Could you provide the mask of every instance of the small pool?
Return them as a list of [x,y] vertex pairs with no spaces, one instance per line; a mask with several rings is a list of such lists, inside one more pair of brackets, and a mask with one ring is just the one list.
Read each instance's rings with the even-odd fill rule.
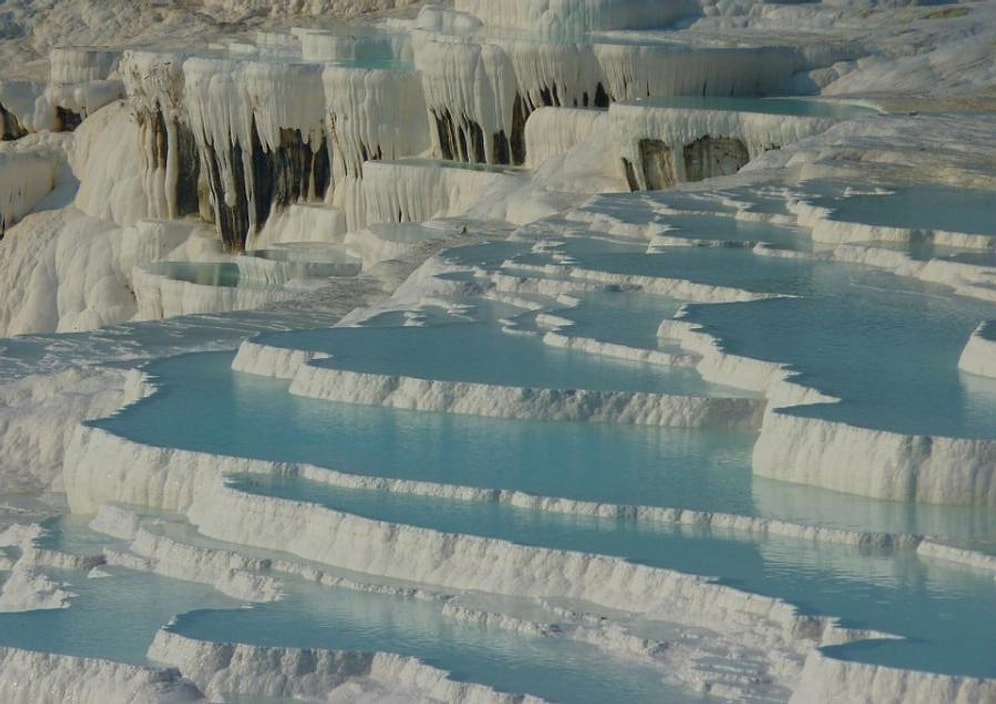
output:
[[362,265],[360,259],[347,253],[341,248],[334,250],[324,245],[305,244],[293,247],[275,247],[256,250],[237,256],[234,261],[216,262],[184,262],[162,261],[145,264],[143,268],[150,273],[173,280],[204,286],[229,288],[264,289],[282,288],[289,280],[301,278],[352,277],[359,273]]
[[728,112],[743,112],[790,116],[814,117],[846,119],[875,116],[881,113],[877,109],[871,107],[840,101],[794,97],[721,97],[699,96],[667,96],[642,99],[622,103],[628,105],[687,110],[710,110]]
[[[243,278],[240,268],[236,262],[216,262],[212,263],[159,261],[143,265],[146,270],[150,273],[170,279],[203,286],[224,287],[242,287],[248,284]],[[269,286],[255,286],[264,288]]]
[[922,230],[936,230],[983,235],[996,236],[996,192],[935,185],[917,184],[882,193],[865,193],[817,200],[818,204],[831,207],[833,220],[871,225]]
[[676,213],[658,215],[655,219],[655,223],[665,225],[675,229],[660,233],[664,237],[686,238],[698,242],[732,243],[749,244],[761,242],[796,250],[811,250],[811,244],[808,232],[798,228],[730,217],[721,217],[711,214]]
[[[275,281],[302,278],[348,277],[358,275],[362,267],[362,260],[343,245],[303,242],[278,244],[270,247],[247,251],[236,259],[240,269],[240,280],[266,280]],[[267,263],[261,265],[257,259]]]
[[575,422],[540,422],[402,410],[354,404],[329,403],[288,394],[287,382],[231,372],[232,353],[187,355],[154,363],[147,368],[164,390],[109,418],[93,421],[95,425],[146,444],[279,461],[302,462],[374,476],[386,476],[454,484],[518,489],[546,495],[622,503],[644,503],[752,513],[749,457],[755,434],[711,429],[687,429]]
[[422,327],[389,327],[381,325],[295,332],[259,338],[262,343],[288,348],[320,351],[330,354],[330,358],[311,362],[316,366],[363,373],[530,388],[581,389],[601,391],[641,391],[666,394],[710,396],[750,396],[747,392],[705,382],[694,369],[662,366],[603,357],[574,350],[552,348],[536,337],[509,336],[496,323],[505,310],[518,311],[477,299],[473,303],[476,320],[459,322],[455,317],[449,323]]
[[[18,613],[0,613],[0,645],[38,651],[93,658],[102,658],[139,665],[150,665],[145,653],[156,632],[176,615],[192,608],[237,608],[242,603],[217,593],[211,586],[112,567],[102,567],[111,577],[91,578],[83,572],[42,568],[45,574],[68,585],[67,589],[76,594],[67,609],[41,610]],[[55,534],[43,540],[46,546],[67,549],[86,547],[83,554],[95,554],[91,549],[101,545],[120,545],[120,541],[93,532],[85,526],[91,517],[66,516],[46,523]]]
[[[993,316],[991,303],[951,295],[945,289],[866,267],[836,263],[759,256],[740,248],[677,247],[655,254],[573,251],[570,241],[564,249],[582,267],[623,274],[679,278],[710,285],[730,286],[760,293],[785,294],[790,297],[746,303],[689,306],[687,319],[705,326],[732,353],[791,365],[803,383],[845,400],[839,405],[820,407],[817,415],[867,427],[906,433],[992,438],[996,427],[996,384],[983,379],[967,381],[958,373],[957,361],[974,327]],[[518,261],[538,265],[551,262],[547,255],[532,253],[518,257]]]
[[[657,329],[662,321],[673,317],[684,305],[683,301],[649,294],[614,292],[596,292],[582,296],[577,306],[553,311],[555,315],[573,321],[574,325],[564,330],[565,334],[589,337],[599,340],[644,349],[656,349],[665,347],[657,337]],[[672,352],[680,352],[679,348],[668,348]]]
[[597,647],[570,639],[523,634],[445,617],[438,602],[319,587],[291,579],[285,599],[240,610],[203,609],[184,613],[168,629],[196,639],[279,647],[315,648],[367,652],[385,651],[416,657],[428,665],[451,672],[454,680],[482,683],[504,692],[535,694],[553,701],[596,703],[619,700],[671,704],[715,701],[710,698],[666,685],[661,672],[634,659],[613,657]]
[[[984,438],[996,437],[996,382],[983,378],[968,378],[958,372],[957,363],[965,344],[987,308],[976,301],[932,297],[928,290],[877,289],[860,296],[848,294],[848,287],[826,278],[827,297],[782,299],[754,303],[689,307],[688,318],[720,337],[726,349],[735,353],[791,365],[801,382],[843,399],[840,403],[793,409],[792,413],[907,434]],[[780,343],[790,335],[793,345]]]

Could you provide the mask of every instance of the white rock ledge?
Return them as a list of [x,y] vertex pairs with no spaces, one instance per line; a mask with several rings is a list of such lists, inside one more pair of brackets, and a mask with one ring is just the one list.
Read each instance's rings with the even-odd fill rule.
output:
[[973,704],[996,701],[996,680],[953,676],[836,660],[817,650],[808,655],[799,685],[794,692],[789,704],[857,704],[861,702],[873,702],[877,704]]
[[[722,632],[735,641],[748,638],[754,647],[763,642],[773,653],[773,666],[794,681],[799,672],[785,663],[811,651],[812,647],[841,641],[832,620],[799,616],[789,604],[718,585],[702,578],[634,564],[616,558],[521,546],[504,541],[449,534],[365,519],[307,504],[243,494],[223,485],[223,471],[260,471],[268,463],[271,471],[294,471],[290,465],[141,446],[98,429],[81,426],[67,456],[67,487],[73,511],[91,511],[102,502],[119,501],[184,513],[208,537],[271,549],[279,549],[319,563],[363,573],[460,590],[474,590],[531,597],[581,599],[607,608],[647,614]],[[811,672],[794,702],[842,701],[834,693],[841,682],[820,680]],[[808,668],[833,669],[842,682],[852,670],[864,677],[871,666],[828,660],[829,665],[810,658]],[[799,538],[864,543],[876,537],[802,529]],[[940,678],[959,691],[992,685],[967,678]],[[886,677],[933,680],[937,676],[876,668]],[[982,699],[947,698],[939,693],[915,702],[986,701]],[[679,513],[675,520],[705,520],[710,514]],[[915,544],[916,536],[889,538],[903,544]],[[784,526],[772,521],[763,527],[781,533]],[[735,516],[730,527],[742,528]]]
[[917,555],[922,558],[935,559],[951,562],[990,572],[996,579],[996,556],[976,551],[943,544],[926,538],[917,546]]
[[[274,601],[282,596],[282,585],[278,579],[258,572],[270,570],[267,561],[248,558],[231,551],[207,548],[186,544],[166,536],[155,534],[143,528],[138,528],[127,551],[105,549],[106,563],[142,571],[148,571],[169,577],[211,585],[220,592],[236,599],[254,602]],[[105,515],[97,525],[109,525],[115,520]],[[105,510],[102,506],[98,515]]]
[[979,325],[970,337],[959,359],[958,366],[961,370],[975,375],[996,378],[996,336],[996,321],[987,321]]
[[138,306],[137,320],[152,320],[185,315],[224,312],[258,308],[273,303],[289,300],[295,296],[294,292],[281,288],[247,288],[231,286],[216,286],[199,284],[173,279],[153,273],[141,267],[136,267],[132,272],[132,279]]
[[470,382],[458,382],[353,372],[310,364],[312,360],[328,358],[328,354],[272,346],[250,340],[242,344],[232,365],[234,370],[263,376],[292,380],[289,393],[329,401],[506,418],[627,423],[679,427],[714,427],[753,429],[758,428],[766,401],[756,398],[690,396],[621,391],[567,390],[505,386]]
[[561,332],[550,331],[544,334],[542,340],[545,345],[557,348],[565,349],[580,350],[591,354],[668,367],[694,367],[698,357],[693,355],[669,353],[657,350],[634,347],[585,337],[566,335]]
[[752,455],[752,470],[759,476],[881,499],[927,503],[996,506],[996,439],[976,439],[913,435],[853,426],[842,422],[792,415],[790,407],[818,403],[833,403],[836,399],[793,381],[791,372],[782,365],[726,353],[713,336],[703,332],[696,324],[682,320],[664,320],[657,336],[678,341],[682,347],[702,356],[696,368],[708,381],[733,385],[763,393],[769,402]]
[[[922,536],[912,534],[859,531],[808,525],[770,518],[677,508],[606,503],[537,495],[526,492],[353,474],[313,465],[283,463],[206,454],[182,450],[169,450],[168,462],[187,462],[197,466],[211,466],[220,476],[241,473],[275,476],[296,476],[309,481],[345,489],[364,490],[451,500],[493,503],[526,509],[578,516],[618,519],[663,525],[679,525],[735,531],[753,537],[780,536],[818,543],[831,543],[880,548],[916,548],[924,540]],[[134,541],[141,531],[137,515],[127,506],[119,506],[102,499],[90,528],[114,537]],[[138,455],[159,451],[103,431],[87,431],[93,442],[119,447],[121,452]],[[974,552],[962,550],[965,556],[956,561],[976,560]],[[235,564],[238,569],[258,569],[255,564]],[[139,554],[151,555],[150,550],[138,549]],[[954,552],[945,559],[956,560]],[[223,559],[226,568],[233,566]]]
[[789,412],[775,410],[766,414],[752,457],[753,471],[760,476],[882,499],[928,503],[974,505],[996,507],[996,439],[970,439],[914,435],[856,427],[844,423],[793,415]]
[[840,244],[832,251],[833,259],[844,262],[867,265],[890,271],[899,276],[917,279],[950,287],[956,294],[992,302],[996,302],[996,288],[991,284],[996,277],[996,267],[962,262],[940,258],[917,260],[904,252],[891,249],[885,249],[864,244]]
[[293,379],[299,368],[312,360],[328,358],[330,355],[324,353],[272,346],[250,340],[242,342],[231,366],[233,371],[261,376],[289,380]]
[[78,704],[180,704],[206,701],[195,685],[182,677],[176,669],[162,670],[107,661],[0,647],[0,699],[6,704],[64,704],[69,701]]
[[447,672],[426,665],[414,658],[385,653],[361,653],[357,652],[264,647],[241,644],[222,644],[196,640],[164,629],[158,633],[148,652],[150,658],[175,665],[201,686],[210,697],[227,692],[327,701],[336,689],[350,684],[371,695],[370,701],[376,701],[376,694],[397,696],[412,702],[448,702],[459,704],[543,704],[543,700],[534,697],[501,693],[483,685],[452,681]]
[[787,297],[779,294],[758,293],[727,286],[703,284],[683,279],[611,272],[574,266],[555,264],[537,265],[521,263],[509,260],[502,264],[504,271],[494,274],[494,280],[499,291],[509,292],[515,290],[513,283],[521,278],[513,275],[520,272],[535,277],[568,277],[572,280],[568,282],[553,280],[550,285],[562,284],[568,294],[572,290],[583,290],[583,284],[592,283],[629,288],[653,294],[699,303],[721,303],[744,302]]
[[477,383],[434,380],[410,377],[352,372],[305,364],[300,367],[290,386],[290,393],[328,401],[374,405],[404,409],[465,414],[505,418],[625,423],[677,427],[717,427],[737,429],[753,429],[758,428],[765,404],[764,399],[669,395],[639,392],[511,387]]
[[184,514],[205,535],[220,540],[292,553],[302,558],[343,569],[459,590],[476,590],[516,596],[563,596],[639,613],[656,613],[728,633],[749,632],[751,641],[806,651],[825,629],[829,619],[800,616],[790,604],[716,584],[707,579],[632,563],[620,558],[519,545],[501,540],[455,534],[371,520],[309,504],[246,494],[225,486],[220,468],[246,471],[258,462],[147,446],[125,441],[99,429],[81,427],[67,458],[67,487],[71,509],[77,512],[93,512],[103,502],[124,502]]

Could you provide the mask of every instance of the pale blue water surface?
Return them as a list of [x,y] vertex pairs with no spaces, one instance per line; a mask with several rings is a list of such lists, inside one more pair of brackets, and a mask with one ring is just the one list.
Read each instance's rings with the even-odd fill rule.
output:
[[526,338],[504,334],[494,322],[504,309],[474,298],[471,303],[476,320],[420,327],[403,327],[370,326],[307,331],[256,338],[261,342],[281,347],[327,352],[332,358],[313,361],[315,366],[365,373],[535,388],[640,391],[701,396],[747,396],[747,392],[706,382],[692,369],[630,362],[547,346],[537,337]]
[[749,453],[754,434],[711,429],[691,430],[607,424],[522,421],[323,402],[287,394],[287,382],[231,372],[231,352],[178,357],[154,363],[148,368],[163,390],[116,415],[93,424],[143,443],[281,461],[303,462],[362,474],[487,487],[514,488],[541,494],[626,503],[653,503],[750,511]]
[[[924,506],[857,497],[751,477],[753,433],[497,419],[321,402],[288,394],[288,382],[233,373],[228,352],[182,355],[148,364],[160,392],[94,425],[150,445],[313,465],[364,475],[506,489],[599,502],[663,506],[767,517],[857,530],[926,533],[969,548],[995,551],[996,512],[984,508]],[[526,265],[568,264],[615,273],[678,278],[784,296],[759,302],[687,306],[686,319],[701,325],[729,351],[788,365],[800,381],[845,400],[791,411],[885,430],[982,438],[996,435],[996,383],[959,374],[956,361],[972,328],[993,315],[992,305],[951,295],[949,291],[859,266],[760,256],[743,247],[673,247],[648,255],[646,242],[551,233],[548,245],[534,249],[541,227],[518,241],[488,243],[449,251],[446,257],[463,265],[535,278]],[[835,657],[970,676],[996,677],[996,588],[991,573],[919,558],[909,549],[855,547],[729,532],[555,514],[485,503],[336,488],[292,478],[270,479],[229,477],[243,491],[311,503],[373,519],[552,548],[596,553],[711,577],[744,590],[788,600],[804,612],[840,616],[845,625],[893,633],[905,639],[827,648]],[[286,646],[388,651],[414,655],[463,679],[565,701],[651,700],[694,701],[693,694],[662,689],[659,673],[567,639],[518,635],[443,618],[437,603],[319,587],[291,579],[286,600],[248,609],[201,586],[115,569],[107,580],[52,571],[77,593],[69,610],[0,615],[0,644],[140,663],[155,630],[180,613],[170,628],[196,638]],[[204,344],[224,347],[258,329],[267,344],[329,352],[333,358],[317,364],[352,371],[521,386],[736,395],[744,393],[704,382],[695,372],[615,360],[547,347],[538,338],[503,334],[500,321],[511,317],[534,330],[535,314],[473,298],[454,301],[469,307],[388,313],[362,327],[280,332],[279,316],[237,322]],[[91,336],[38,336],[3,342],[12,377],[111,352],[120,359],[152,356],[150,349],[177,350],[187,327],[164,324],[110,328]],[[682,302],[619,288],[585,296],[571,309],[546,301],[547,309],[574,322],[572,334],[648,349],[675,349],[655,335],[661,320],[674,316]],[[629,223],[668,223],[699,239],[761,241],[804,251],[810,245],[790,229],[696,213],[667,213],[648,196],[605,196],[597,206]],[[118,542],[89,532],[74,519],[61,519],[42,545],[88,555]],[[985,233],[988,196],[968,194],[964,211],[915,219],[932,227]],[[842,201],[841,216],[874,220],[884,204],[908,197],[947,203],[948,194],[913,190],[902,196],[852,196]],[[733,214],[737,205],[676,193],[670,204]],[[215,269],[214,285],[238,285],[230,270]],[[428,234],[401,229],[397,238],[417,241]],[[943,252],[974,261],[991,253]],[[774,194],[760,208],[777,213],[780,203]],[[903,215],[889,215],[878,224],[903,223]],[[470,283],[470,271],[449,276]],[[400,327],[409,320],[428,327]]]
[[[678,247],[659,254],[574,253],[567,249],[582,265],[620,273],[685,279],[710,285],[729,286],[789,297],[748,303],[690,306],[686,320],[702,324],[730,352],[790,365],[802,383],[843,399],[844,403],[805,412],[861,426],[907,433],[989,438],[996,435],[996,383],[982,378],[966,378],[957,371],[958,358],[974,327],[994,314],[990,303],[951,295],[946,289],[860,266],[760,256],[743,249]],[[545,257],[537,253],[518,256],[523,263],[543,263]]]
[[219,262],[215,263],[193,262],[176,262],[164,261],[147,264],[147,268],[151,273],[165,277],[169,279],[200,285],[229,288],[236,287],[269,287],[251,282],[242,274],[238,265],[234,262]]
[[336,488],[293,478],[263,478],[237,478],[233,485],[244,491],[298,501],[305,501],[378,520],[423,527],[450,533],[476,535],[557,549],[618,556],[638,563],[720,578],[722,582],[752,592],[787,600],[806,612],[841,616],[845,625],[883,631],[904,637],[908,642],[889,641],[872,650],[844,650],[865,661],[976,676],[996,676],[996,664],[990,656],[996,646],[996,609],[979,609],[980,604],[996,605],[996,585],[988,573],[973,573],[951,566],[921,563],[912,549],[864,551],[855,547],[776,538],[749,540],[734,533],[671,527],[616,519],[570,516],[498,505]]
[[[309,462],[360,473],[516,489],[595,500],[664,505],[787,517],[807,500],[783,508],[769,493],[766,507],[754,504],[767,493],[751,481],[749,467],[750,435],[564,423],[531,423],[325,403],[286,395],[284,382],[225,372],[230,354],[186,356],[151,365],[164,391],[97,425],[140,441],[220,453]],[[611,554],[649,564],[718,577],[737,587],[787,599],[806,610],[842,616],[847,624],[908,636],[915,644],[852,652],[855,657],[947,672],[989,676],[996,674],[987,655],[996,624],[976,614],[980,603],[993,603],[996,591],[990,576],[959,568],[922,564],[909,550],[865,555],[858,548],[773,539],[762,541],[587,518],[567,517],[493,505],[337,489],[295,480],[262,482],[256,478],[242,489],[325,505],[372,518],[454,532],[498,537],[520,543]],[[918,508],[845,496],[854,507],[836,521],[861,523],[862,507],[894,530],[916,528]],[[925,522],[993,535],[992,511],[926,507]],[[801,488],[812,505],[827,496],[832,515],[835,493]]]
[[786,248],[807,250],[811,249],[811,243],[807,232],[796,228],[759,221],[695,213],[669,213],[655,216],[655,222],[675,229],[661,233],[666,237],[676,237],[708,242],[723,243],[738,243],[744,245],[760,242],[776,245]]
[[[83,572],[42,568],[43,572],[75,595],[66,609],[38,610],[20,613],[0,613],[0,645],[30,650],[104,659],[141,665],[150,664],[145,654],[156,632],[176,615],[192,608],[232,608],[241,603],[224,596],[208,585],[162,577],[157,575],[104,566],[100,568],[112,576],[91,579]],[[39,541],[42,546],[79,555],[100,555],[103,546],[122,547],[123,542],[89,530],[86,526],[91,517],[65,516],[45,523],[52,533]]]
[[613,657],[597,647],[567,639],[527,635],[463,622],[442,616],[438,602],[316,586],[290,579],[286,599],[241,610],[198,610],[181,615],[168,629],[198,639],[269,646],[391,652],[416,657],[430,665],[451,672],[451,679],[485,684],[501,691],[533,693],[554,702],[597,703],[622,699],[637,702],[710,702],[711,698],[665,685],[660,673],[633,660]]
[[894,189],[884,193],[861,193],[842,197],[817,199],[818,204],[833,208],[832,219],[841,221],[922,230],[927,229],[996,236],[996,192],[927,184],[915,184]]
[[[709,702],[713,699],[664,684],[660,672],[630,659],[607,656],[604,650],[568,639],[525,635],[455,620],[442,614],[440,602],[320,586],[282,574],[285,596],[277,602],[248,605],[217,593],[212,587],[114,567],[101,568],[111,576],[90,579],[83,572],[45,570],[75,594],[68,609],[40,610],[23,613],[0,613],[0,645],[143,665],[156,664],[144,655],[156,632],[163,628],[197,639],[278,647],[315,648],[361,652],[385,651],[413,657],[451,673],[454,680],[482,683],[502,691],[534,693],[553,701],[592,703],[608,700],[616,691],[636,702]],[[93,547],[122,543],[85,527],[89,517],[64,517],[47,523],[51,532],[39,542],[47,547],[77,554],[93,554]]]

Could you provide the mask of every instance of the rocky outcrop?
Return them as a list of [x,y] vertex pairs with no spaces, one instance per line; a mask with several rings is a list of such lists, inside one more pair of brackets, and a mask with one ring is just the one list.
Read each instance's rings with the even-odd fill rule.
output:
[[698,181],[708,178],[735,174],[751,159],[747,147],[741,139],[734,137],[717,137],[706,135],[684,146],[683,153],[687,181]]
[[0,141],[19,139],[27,134],[27,130],[22,127],[19,122],[16,115],[6,109],[2,103],[0,103]]

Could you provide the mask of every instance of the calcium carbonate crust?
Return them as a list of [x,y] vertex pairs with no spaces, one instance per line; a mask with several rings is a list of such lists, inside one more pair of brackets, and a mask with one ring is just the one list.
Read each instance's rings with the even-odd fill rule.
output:
[[[764,640],[770,650],[782,653],[771,666],[794,682],[793,668],[787,664],[815,645],[845,642],[830,621],[797,616],[791,606],[719,586],[704,579],[626,563],[615,558],[519,546],[504,541],[455,535],[368,520],[311,505],[245,494],[224,485],[221,473],[300,471],[304,477],[317,478],[320,470],[137,445],[93,428],[81,428],[71,449],[72,483],[67,485],[73,511],[88,511],[115,501],[176,511],[188,516],[205,535],[222,540],[293,553],[299,557],[335,567],[453,590],[474,590],[535,597],[557,595],[722,631],[730,638],[748,638],[752,645]],[[867,535],[804,528],[782,523],[636,508],[636,520],[713,521],[712,525],[866,545],[871,541],[882,545],[925,544],[917,537]],[[604,507],[525,497],[527,505],[532,505],[606,515]],[[434,487],[403,482],[385,487],[381,490],[432,492]],[[333,474],[331,480],[361,486],[378,481]],[[204,561],[186,548],[178,565]],[[479,500],[472,490],[457,490],[457,498]],[[229,559],[223,553],[205,558],[208,564]],[[519,506],[517,495],[498,498]],[[105,525],[113,525],[122,519],[105,517]],[[959,678],[948,678],[956,686],[964,686]]]
[[174,669],[163,670],[98,660],[6,648],[0,648],[0,698],[11,704],[63,704],[70,701],[82,704],[192,704],[206,701],[197,687]]
[[[201,291],[152,279],[132,265],[157,258],[187,239],[144,220],[179,216],[181,122],[218,161],[217,204],[255,198],[252,185],[235,177],[254,139],[274,149],[294,130],[313,154],[328,139],[333,185],[327,195],[311,182],[305,197],[340,207],[328,228],[330,238],[361,225],[472,212],[523,223],[559,210],[546,194],[516,205],[477,205],[481,200],[511,201],[524,180],[515,172],[450,168],[397,161],[406,155],[447,156],[440,125],[467,136],[486,131],[481,161],[502,161],[502,143],[522,128],[522,111],[551,100],[562,107],[535,109],[523,127],[529,165],[559,170],[567,152],[606,160],[608,134],[635,164],[640,139],[677,124],[666,140],[673,152],[703,131],[742,136],[752,159],[747,172],[782,167],[801,178],[862,175],[869,167],[904,178],[943,177],[983,188],[992,187],[991,124],[954,117],[915,116],[832,126],[821,121],[657,111],[648,130],[644,112],[617,103],[608,114],[581,109],[596,98],[596,86],[618,100],[677,89],[730,94],[812,81],[832,94],[879,90],[891,84],[924,91],[971,88],[992,47],[989,35],[896,58],[894,46],[859,62],[847,47],[709,47],[694,63],[687,47],[641,47],[565,41],[584,32],[640,29],[683,19],[702,28],[731,27],[747,9],[756,27],[848,25],[837,9],[756,5],[752,1],[615,3],[610,0],[456,0],[455,11],[426,7],[414,24],[414,37],[392,43],[391,53],[415,65],[413,71],[350,70],[265,60],[201,59],[168,52],[110,52],[67,48],[52,53],[50,86],[0,84],[1,131],[52,127],[55,104],[88,117],[75,139],[74,168],[82,181],[74,206],[115,225],[98,225],[77,215],[28,214],[39,203],[60,199],[61,154],[0,152],[0,210],[31,225],[10,232],[4,288],[31,292],[0,310],[4,333],[86,329],[125,319],[260,305],[262,296]],[[25,470],[5,468],[4,477],[59,488],[52,468],[61,464],[73,510],[99,510],[96,526],[129,539],[129,549],[100,556],[109,562],[209,583],[236,597],[261,600],[279,597],[279,582],[238,553],[197,547],[149,531],[113,500],[181,511],[210,536],[268,547],[291,545],[298,556],[454,590],[479,589],[532,596],[558,594],[620,608],[675,614],[772,648],[772,666],[802,702],[974,703],[996,699],[993,681],[930,674],[835,660],[815,648],[856,638],[824,619],[803,619],[784,604],[717,586],[705,580],[597,556],[540,549],[371,521],[313,506],[245,495],[224,484],[224,472],[288,473],[341,486],[505,504],[573,514],[711,527],[867,546],[916,548],[918,558],[946,560],[992,572],[993,558],[922,537],[842,531],[725,514],[583,502],[514,492],[357,476],[310,467],[225,458],[141,446],[76,423],[122,403],[114,380],[104,380],[61,409],[75,379],[59,377],[36,398],[4,386],[13,409],[3,432]],[[504,414],[686,424],[726,422],[761,428],[753,459],[757,474],[887,499],[996,505],[996,441],[902,435],[802,417],[791,407],[835,400],[795,383],[782,367],[725,353],[716,340],[682,319],[662,323],[659,336],[680,342],[690,354],[668,355],[579,337],[550,317],[544,343],[671,366],[694,363],[705,378],[765,395],[736,409],[676,408],[673,400],[510,389],[345,373],[323,367],[322,355],[246,342],[235,364],[245,371],[293,380],[295,390],[334,400],[479,413],[497,392]],[[448,680],[445,673],[399,656],[298,651],[200,643],[164,630],[149,652],[177,665],[211,696],[227,691],[374,700],[406,691],[411,701],[504,702],[514,698]],[[201,692],[177,673],[0,648],[0,699],[13,702],[204,702]],[[795,203],[796,219],[831,256],[950,286],[956,293],[994,301],[987,267],[937,260],[924,263],[868,244],[927,240],[939,245],[991,250],[991,236],[840,223],[809,203]],[[746,292],[673,280],[637,279],[574,267],[507,265],[507,273],[476,272],[495,286],[489,295],[524,302],[530,294],[567,295],[619,285],[700,301],[755,300]],[[11,567],[0,602],[27,608],[65,604],[65,594],[34,569],[45,565],[83,569],[86,561],[21,542],[17,561],[2,552],[0,564]],[[273,2],[223,0],[204,10],[234,21],[256,14],[355,12],[403,4],[392,0]],[[958,367],[969,374],[996,377],[990,331],[983,323],[967,343]],[[449,616],[527,632],[545,626],[450,601]],[[577,637],[614,642],[614,650],[651,657],[659,644],[582,628]],[[357,51],[358,43],[315,35],[299,43],[323,60]],[[164,133],[131,121],[115,100],[124,88],[135,108],[165,117]],[[480,33],[485,24],[563,41],[494,41]],[[38,35],[42,45],[68,26],[57,7]],[[916,154],[906,135],[927,133],[946,140]],[[923,12],[904,21],[943,25],[950,17]],[[650,235],[652,229],[617,223],[618,235]],[[406,128],[396,129],[376,117],[402,112]],[[801,256],[758,244],[757,255]],[[473,573],[481,555],[491,564],[484,575]],[[567,175],[568,192],[590,182]],[[324,583],[360,586],[330,573]],[[161,162],[158,139],[174,147]],[[428,300],[412,283],[404,295]],[[327,531],[338,531],[338,542],[321,542]],[[249,230],[261,224],[250,207]],[[126,290],[141,289],[137,305]]]
[[422,663],[416,659],[392,654],[262,647],[242,644],[224,644],[200,641],[164,629],[158,633],[148,652],[152,659],[173,664],[199,685],[208,696],[231,693],[337,701],[340,694],[350,701],[373,702],[390,698],[423,704],[450,703],[463,704],[543,704],[543,700],[535,697],[501,693],[481,685],[450,680],[448,673]]

